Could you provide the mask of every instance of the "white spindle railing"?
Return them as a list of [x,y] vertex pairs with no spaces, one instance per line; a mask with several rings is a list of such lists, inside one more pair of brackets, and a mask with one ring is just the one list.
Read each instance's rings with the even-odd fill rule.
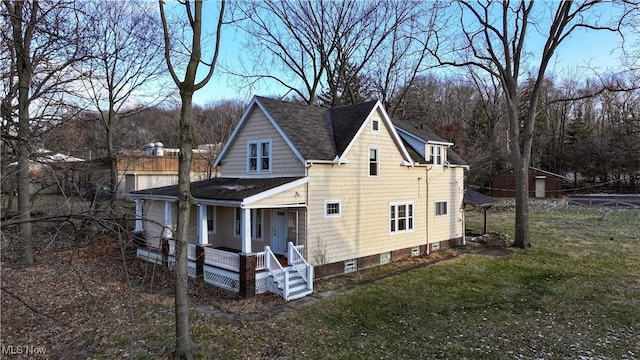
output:
[[256,271],[263,270],[265,269],[265,253],[263,252],[258,252],[260,253],[256,253]]
[[240,268],[240,257],[238,253],[231,252],[205,247],[205,262],[206,264],[226,269],[233,271],[238,272]]
[[297,271],[307,284],[311,290],[313,286],[313,272],[312,268],[309,264],[304,258],[300,252],[303,249],[304,245],[295,246],[292,242],[288,242],[288,263]]
[[269,246],[265,246],[265,267],[273,277],[277,285],[283,292],[283,297],[287,300],[289,288],[288,287],[288,274],[281,265],[273,252],[271,251]]

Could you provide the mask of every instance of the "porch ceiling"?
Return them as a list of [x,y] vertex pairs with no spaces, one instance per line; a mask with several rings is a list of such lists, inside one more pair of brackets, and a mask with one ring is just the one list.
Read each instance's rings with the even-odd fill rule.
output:
[[[303,177],[281,177],[279,178],[216,178],[194,182],[191,183],[191,193],[193,197],[197,199],[217,201],[236,201],[240,202],[247,198],[266,192],[287,184],[305,178]],[[130,193],[136,198],[178,197],[178,185],[141,190]]]

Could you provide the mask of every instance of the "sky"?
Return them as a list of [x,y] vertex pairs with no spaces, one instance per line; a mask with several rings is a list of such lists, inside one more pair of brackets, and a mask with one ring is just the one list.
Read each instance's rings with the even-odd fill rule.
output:
[[[559,79],[570,77],[575,77],[577,73],[584,77],[615,70],[621,65],[615,51],[620,41],[618,35],[604,31],[587,31],[583,30],[575,32],[560,45],[553,60],[548,69],[547,75],[554,74]],[[245,101],[249,101],[253,95],[269,96],[274,95],[283,96],[286,90],[280,87],[264,85],[252,88],[239,89],[233,84],[234,78],[224,73],[224,68],[238,64],[243,55],[244,48],[242,46],[245,40],[242,33],[233,28],[229,27],[223,30],[219,63],[214,76],[208,84],[194,95],[194,103],[201,106],[225,99],[239,99]],[[528,43],[534,47],[543,45],[543,40],[538,38],[537,42]],[[215,24],[205,22],[205,30],[210,32]]]

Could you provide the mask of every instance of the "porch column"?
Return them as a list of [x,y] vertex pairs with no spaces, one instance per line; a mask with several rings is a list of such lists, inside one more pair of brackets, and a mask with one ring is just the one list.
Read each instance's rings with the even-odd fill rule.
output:
[[208,234],[207,207],[206,205],[198,204],[198,245],[205,245],[209,243],[208,238]]
[[135,227],[134,232],[142,232],[143,230],[143,222],[142,217],[143,207],[142,200],[136,198],[135,203],[135,212],[136,216],[135,221]]
[[173,238],[173,234],[172,207],[172,203],[169,201],[165,201],[164,225],[164,227],[162,233],[162,238],[166,239],[171,238]]
[[251,209],[245,208],[242,211],[242,222],[241,220],[242,232],[241,238],[242,240],[242,254],[248,254],[252,252],[251,245]]

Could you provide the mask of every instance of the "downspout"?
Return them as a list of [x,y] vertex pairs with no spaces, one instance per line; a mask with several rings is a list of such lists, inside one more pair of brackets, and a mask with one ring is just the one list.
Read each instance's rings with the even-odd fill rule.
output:
[[428,175],[428,171],[432,168],[427,166],[425,168],[425,189],[426,187],[425,194],[425,226],[426,234],[425,232],[426,242],[426,255],[430,255],[429,234],[429,214],[428,210],[429,206],[429,195],[428,188],[429,190]]

